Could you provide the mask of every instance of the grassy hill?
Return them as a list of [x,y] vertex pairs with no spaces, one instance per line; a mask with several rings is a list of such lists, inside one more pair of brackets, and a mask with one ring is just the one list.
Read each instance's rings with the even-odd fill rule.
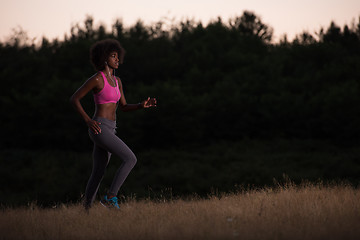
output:
[[177,199],[169,200],[162,199],[150,200],[122,199],[121,210],[108,210],[97,203],[87,214],[80,204],[55,206],[52,208],[42,209],[31,203],[28,207],[2,209],[0,216],[0,239],[91,239],[259,239],[360,239],[360,190],[345,184],[335,185],[314,184],[306,183],[299,185],[288,183],[274,188],[264,188],[256,190],[240,190],[236,193],[211,195],[206,198]]

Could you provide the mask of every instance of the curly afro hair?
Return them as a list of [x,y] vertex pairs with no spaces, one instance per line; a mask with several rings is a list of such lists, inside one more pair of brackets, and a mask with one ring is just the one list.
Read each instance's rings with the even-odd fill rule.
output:
[[111,52],[116,51],[118,54],[120,63],[122,64],[124,59],[125,51],[117,40],[113,39],[106,39],[97,42],[93,44],[90,50],[90,58],[91,62],[97,71],[102,71],[105,67],[105,63],[110,55]]

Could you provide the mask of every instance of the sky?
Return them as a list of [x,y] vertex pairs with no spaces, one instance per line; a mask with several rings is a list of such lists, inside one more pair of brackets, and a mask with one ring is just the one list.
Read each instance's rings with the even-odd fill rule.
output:
[[66,34],[70,35],[71,26],[83,23],[87,16],[93,16],[95,27],[103,23],[109,32],[117,19],[121,19],[125,27],[132,27],[140,18],[146,25],[150,25],[161,20],[166,20],[170,25],[171,19],[175,23],[189,19],[202,22],[206,26],[209,22],[221,17],[224,22],[241,15],[246,10],[254,12],[263,22],[273,28],[275,41],[279,40],[285,33],[290,41],[297,35],[305,31],[313,34],[322,27],[326,29],[332,21],[342,27],[346,24],[350,25],[354,21],[358,24],[360,15],[360,0],[229,0],[183,0],[179,1],[167,0],[39,0],[0,0],[1,5],[0,14],[0,42],[8,40],[15,30],[23,29],[31,39],[41,39],[45,37],[51,40],[55,38],[62,40]]

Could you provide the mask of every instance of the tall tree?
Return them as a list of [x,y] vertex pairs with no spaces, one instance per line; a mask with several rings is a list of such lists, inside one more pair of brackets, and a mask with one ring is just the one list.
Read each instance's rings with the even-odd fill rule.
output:
[[230,22],[230,26],[236,29],[246,36],[255,36],[259,38],[264,41],[269,42],[271,41],[273,32],[273,29],[262,22],[261,19],[252,12],[248,11],[244,11],[242,16],[238,17],[233,18],[235,19],[230,19],[229,24]]

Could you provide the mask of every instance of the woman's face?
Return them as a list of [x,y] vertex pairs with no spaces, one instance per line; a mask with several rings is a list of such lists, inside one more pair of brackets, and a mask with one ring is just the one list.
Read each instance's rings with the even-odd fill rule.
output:
[[114,52],[111,52],[108,58],[107,62],[108,66],[114,69],[117,69],[119,66],[119,57],[117,52],[116,51],[112,51]]

